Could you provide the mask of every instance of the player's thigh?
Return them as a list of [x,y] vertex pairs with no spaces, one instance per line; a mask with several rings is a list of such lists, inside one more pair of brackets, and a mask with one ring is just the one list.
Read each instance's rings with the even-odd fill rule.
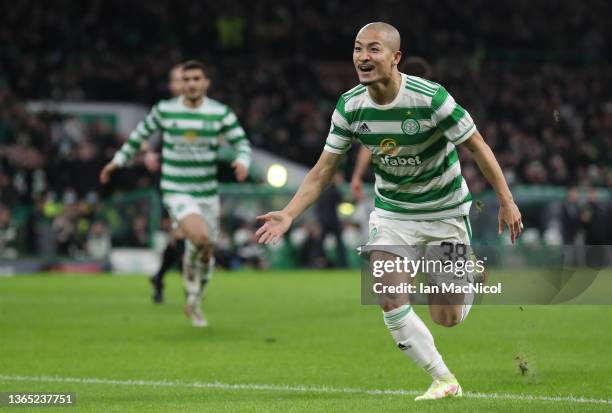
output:
[[218,197],[212,197],[212,198],[205,200],[199,202],[198,205],[201,212],[201,215],[208,228],[208,234],[209,238],[212,243],[216,243],[217,242],[220,230],[220,205]]
[[[372,275],[375,265],[392,265],[399,258],[402,262],[405,258],[412,259],[417,259],[421,249],[417,246],[424,243],[419,237],[418,222],[407,220],[397,220],[380,216],[375,210],[370,214],[369,227],[369,238],[367,244],[362,250],[369,254]],[[377,294],[378,301],[383,310],[388,311],[406,304],[410,303],[410,295],[406,292],[396,292],[401,285],[412,284],[415,276],[407,271],[389,271],[385,270],[382,276],[376,278],[375,282],[380,283],[383,288],[383,292]]]
[[388,251],[380,250],[372,250],[369,255],[370,269],[372,276],[375,277],[375,282],[379,284],[377,295],[378,303],[384,311],[390,311],[403,305],[409,304],[410,300],[409,295],[405,287],[413,282],[413,278],[411,273],[400,268],[396,264],[397,260],[403,258],[399,255]]
[[[468,217],[458,217],[424,223],[423,231],[428,240],[427,255],[426,260],[469,260],[473,258],[471,252],[471,229]],[[446,326],[453,326],[461,321],[462,309],[469,297],[461,293],[436,293],[428,295],[429,310],[432,320],[438,324]],[[450,272],[441,272],[443,273],[428,274],[429,283],[441,286],[450,284],[464,286],[471,282],[470,275],[464,272],[460,276],[456,273]]]
[[200,247],[204,244],[210,243],[210,229],[204,217],[200,206],[191,196],[184,194],[173,194],[164,196],[164,203],[173,221],[188,240],[193,244]]
[[180,229],[188,240],[193,244],[200,247],[211,242],[209,234],[210,232],[207,224],[201,214],[191,213],[181,219],[178,223]]

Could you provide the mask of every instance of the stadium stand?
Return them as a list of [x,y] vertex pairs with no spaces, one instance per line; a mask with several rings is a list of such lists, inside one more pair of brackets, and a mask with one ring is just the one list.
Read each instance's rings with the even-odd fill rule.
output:
[[[125,138],[102,121],[87,122],[77,117],[50,112],[29,113],[26,103],[32,100],[104,101],[137,103],[147,106],[166,95],[166,72],[171,66],[189,57],[202,58],[209,65],[214,83],[210,94],[235,108],[253,145],[309,166],[317,159],[329,126],[329,118],[338,94],[355,84],[350,55],[355,29],[364,24],[361,9],[397,25],[402,34],[404,55],[424,56],[434,68],[432,80],[441,82],[468,109],[496,154],[511,185],[600,188],[581,198],[575,225],[583,230],[583,239],[611,243],[611,233],[594,235],[593,213],[606,221],[610,216],[610,204],[598,199],[612,190],[612,38],[604,36],[612,6],[606,1],[545,3],[521,0],[489,7],[483,1],[473,0],[473,8],[451,0],[432,3],[388,0],[377,2],[308,1],[234,2],[225,9],[186,0],[127,3],[114,1],[44,3],[31,7],[33,2],[1,3],[0,54],[0,201],[3,206],[0,241],[28,253],[40,253],[40,227],[44,227],[57,244],[56,252],[64,254],[86,249],[87,239],[104,233],[104,225],[95,219],[101,200],[118,191],[126,192],[154,186],[157,181],[139,158],[110,189],[100,187],[97,173]],[[463,173],[475,195],[486,191],[486,184],[474,163],[462,154]],[[416,7],[430,10],[417,20],[408,18]],[[327,18],[330,14],[343,16],[342,24]],[[129,236],[143,244],[148,242],[132,232]],[[30,207],[29,214],[20,216],[19,207]]]

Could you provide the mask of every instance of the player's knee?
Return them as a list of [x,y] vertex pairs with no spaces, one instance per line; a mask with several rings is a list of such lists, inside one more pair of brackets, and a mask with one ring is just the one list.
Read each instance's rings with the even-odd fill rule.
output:
[[193,235],[191,240],[190,241],[192,242],[196,249],[200,250],[208,246],[210,243],[209,237],[204,233],[199,233],[194,235]]
[[458,325],[461,321],[461,314],[458,314],[454,311],[442,311],[431,315],[433,320],[436,324],[441,325],[447,327],[452,327]]
[[381,300],[380,305],[381,309],[385,312],[388,312],[396,309],[400,307],[401,305],[395,303],[389,302],[382,302]]
[[379,297],[379,304],[382,310],[386,312],[391,311],[404,305],[409,303],[406,298],[400,295],[388,294],[381,294]]

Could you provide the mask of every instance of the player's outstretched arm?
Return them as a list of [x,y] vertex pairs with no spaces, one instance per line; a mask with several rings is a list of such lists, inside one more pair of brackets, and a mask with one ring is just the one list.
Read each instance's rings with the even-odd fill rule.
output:
[[350,186],[351,191],[352,195],[355,200],[360,200],[364,198],[363,189],[363,183],[362,179],[369,166],[371,162],[371,157],[372,153],[368,148],[362,145],[359,150],[358,154],[355,168],[351,179]]
[[252,153],[250,145],[244,130],[241,126],[235,113],[228,108],[227,112],[221,122],[222,124],[221,132],[237,153],[236,158],[231,164],[231,166],[234,170],[235,176],[238,182],[244,182],[248,176]]
[[500,166],[490,148],[477,130],[472,136],[463,143],[472,154],[481,171],[496,193],[500,204],[498,220],[499,225],[498,232],[502,233],[506,225],[508,226],[512,243],[514,243],[522,231],[523,227],[521,220],[521,213],[515,203]]
[[161,129],[161,118],[157,106],[154,106],[144,119],[137,126],[130,134],[127,140],[115,154],[111,162],[106,165],[100,173],[100,182],[104,184],[108,183],[113,172],[120,167],[124,166],[127,162],[133,158],[136,153],[146,142],[154,132]]
[[337,166],[343,155],[335,154],[327,151],[323,151],[319,159],[315,165],[306,176],[295,195],[283,210],[271,212],[257,217],[257,219],[264,221],[263,225],[256,231],[257,242],[266,244],[278,242],[290,227],[294,219],[304,212],[311,204],[315,202],[326,187],[330,184]]

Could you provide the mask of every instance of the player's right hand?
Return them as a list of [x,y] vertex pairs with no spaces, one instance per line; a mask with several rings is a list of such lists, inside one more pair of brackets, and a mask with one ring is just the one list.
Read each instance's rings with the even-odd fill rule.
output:
[[105,166],[100,173],[99,179],[102,184],[107,184],[110,180],[110,178],[113,172],[118,168],[117,164],[111,161],[106,165]]
[[277,244],[281,237],[285,234],[292,224],[292,218],[286,212],[280,211],[274,211],[263,215],[257,216],[257,219],[264,221],[264,224],[257,230],[255,234],[258,242],[264,244]]
[[354,199],[358,201],[362,200],[364,197],[363,188],[363,184],[361,179],[355,177],[351,180],[350,185],[350,187],[351,193]]
[[513,245],[522,232],[524,227],[522,221],[520,211],[514,201],[511,201],[506,203],[501,203],[498,216],[498,233],[501,235],[504,230],[505,226],[508,226],[512,243]]

